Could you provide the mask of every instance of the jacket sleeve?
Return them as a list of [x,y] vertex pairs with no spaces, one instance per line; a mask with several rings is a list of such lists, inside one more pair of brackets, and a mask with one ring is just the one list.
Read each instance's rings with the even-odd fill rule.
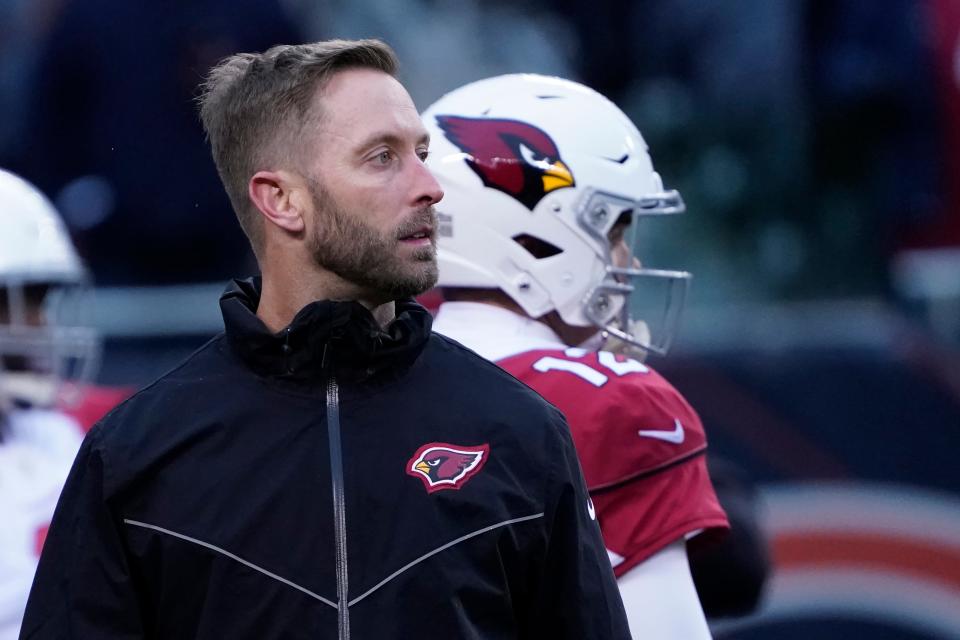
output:
[[51,640],[97,638],[107,640],[144,638],[139,608],[133,587],[119,530],[120,520],[112,513],[105,499],[107,467],[103,451],[98,442],[99,431],[95,428],[84,441],[60,497],[42,552],[21,628],[21,640]]
[[621,599],[576,455],[571,435],[565,421],[557,419],[554,442],[545,511],[546,548],[535,608],[535,626],[532,637],[536,638],[591,640],[630,640],[630,634]]

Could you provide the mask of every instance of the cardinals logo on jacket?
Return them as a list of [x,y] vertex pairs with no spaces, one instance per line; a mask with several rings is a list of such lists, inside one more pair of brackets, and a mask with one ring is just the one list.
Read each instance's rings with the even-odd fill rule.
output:
[[473,447],[434,442],[421,446],[407,463],[406,470],[409,475],[419,477],[423,482],[428,493],[446,489],[458,489],[481,470],[489,455],[489,445],[485,444]]
[[465,153],[468,166],[480,177],[484,185],[510,195],[532,211],[539,201],[548,193],[560,188],[575,186],[573,175],[561,159],[556,144],[544,131],[530,124],[515,120],[483,118],[470,118],[448,115],[437,115],[437,123],[448,139]]

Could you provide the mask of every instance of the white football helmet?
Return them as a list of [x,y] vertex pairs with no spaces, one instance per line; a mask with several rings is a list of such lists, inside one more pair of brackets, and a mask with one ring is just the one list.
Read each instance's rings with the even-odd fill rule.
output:
[[[63,391],[76,390],[78,384],[91,380],[99,363],[100,343],[96,332],[83,319],[89,312],[89,280],[87,272],[69,238],[65,225],[48,199],[32,185],[12,173],[0,169],[0,411],[15,406],[49,407],[63,399]],[[66,390],[63,383],[72,383]]]
[[[684,212],[684,203],[676,191],[664,191],[660,176],[654,171],[645,141],[628,117],[604,96],[578,83],[540,75],[511,74],[474,82],[445,95],[425,111],[422,117],[431,136],[431,152],[428,164],[446,193],[437,207],[439,280],[440,287],[500,289],[535,318],[555,310],[564,322],[573,326],[596,326],[600,331],[629,345],[662,354],[669,348],[684,302],[690,273],[642,268],[632,244],[630,257],[616,265],[608,234],[618,221],[630,220],[633,232],[643,218]],[[630,296],[642,279],[663,283],[662,319],[632,320]],[[658,330],[651,336],[647,323]]]

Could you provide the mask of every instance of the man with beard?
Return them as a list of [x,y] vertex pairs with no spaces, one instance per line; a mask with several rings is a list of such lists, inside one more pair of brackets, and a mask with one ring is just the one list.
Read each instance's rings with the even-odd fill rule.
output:
[[24,622],[24,638],[370,638],[411,638],[434,632],[450,638],[629,638],[625,616],[563,416],[529,389],[453,341],[431,334],[430,315],[410,299],[436,282],[434,205],[444,194],[424,164],[429,140],[409,95],[394,77],[397,62],[391,49],[377,40],[274,47],[265,53],[233,55],[209,72],[200,110],[220,176],[258,259],[263,277],[233,282],[220,300],[226,330],[175,369],[114,410],[89,433],[74,466],[50,529]]

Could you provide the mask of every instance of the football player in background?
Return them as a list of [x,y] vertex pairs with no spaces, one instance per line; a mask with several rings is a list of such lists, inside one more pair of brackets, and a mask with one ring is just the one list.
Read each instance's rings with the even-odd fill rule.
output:
[[[442,97],[422,115],[432,139],[429,165],[447,193],[439,206],[439,283],[447,301],[441,305],[433,329],[458,341],[507,370],[561,409],[568,419],[634,637],[696,640],[711,637],[692,579],[687,556],[687,541],[729,526],[706,471],[706,437],[697,414],[674,387],[641,360],[646,351],[665,353],[681,307],[689,273],[642,268],[631,243],[638,226],[652,217],[683,212],[684,205],[677,191],[665,191],[638,130],[623,112],[603,96],[578,83],[533,75],[506,75],[469,84]],[[665,299],[660,332],[630,317],[631,291],[644,280],[662,283]]]
[[98,361],[99,343],[94,330],[66,321],[82,312],[82,293],[87,282],[86,271],[69,239],[64,224],[50,202],[33,186],[12,173],[0,170],[0,520],[0,640],[16,639],[43,540],[63,484],[83,437],[79,424],[54,407],[80,391],[74,384],[91,377]]

